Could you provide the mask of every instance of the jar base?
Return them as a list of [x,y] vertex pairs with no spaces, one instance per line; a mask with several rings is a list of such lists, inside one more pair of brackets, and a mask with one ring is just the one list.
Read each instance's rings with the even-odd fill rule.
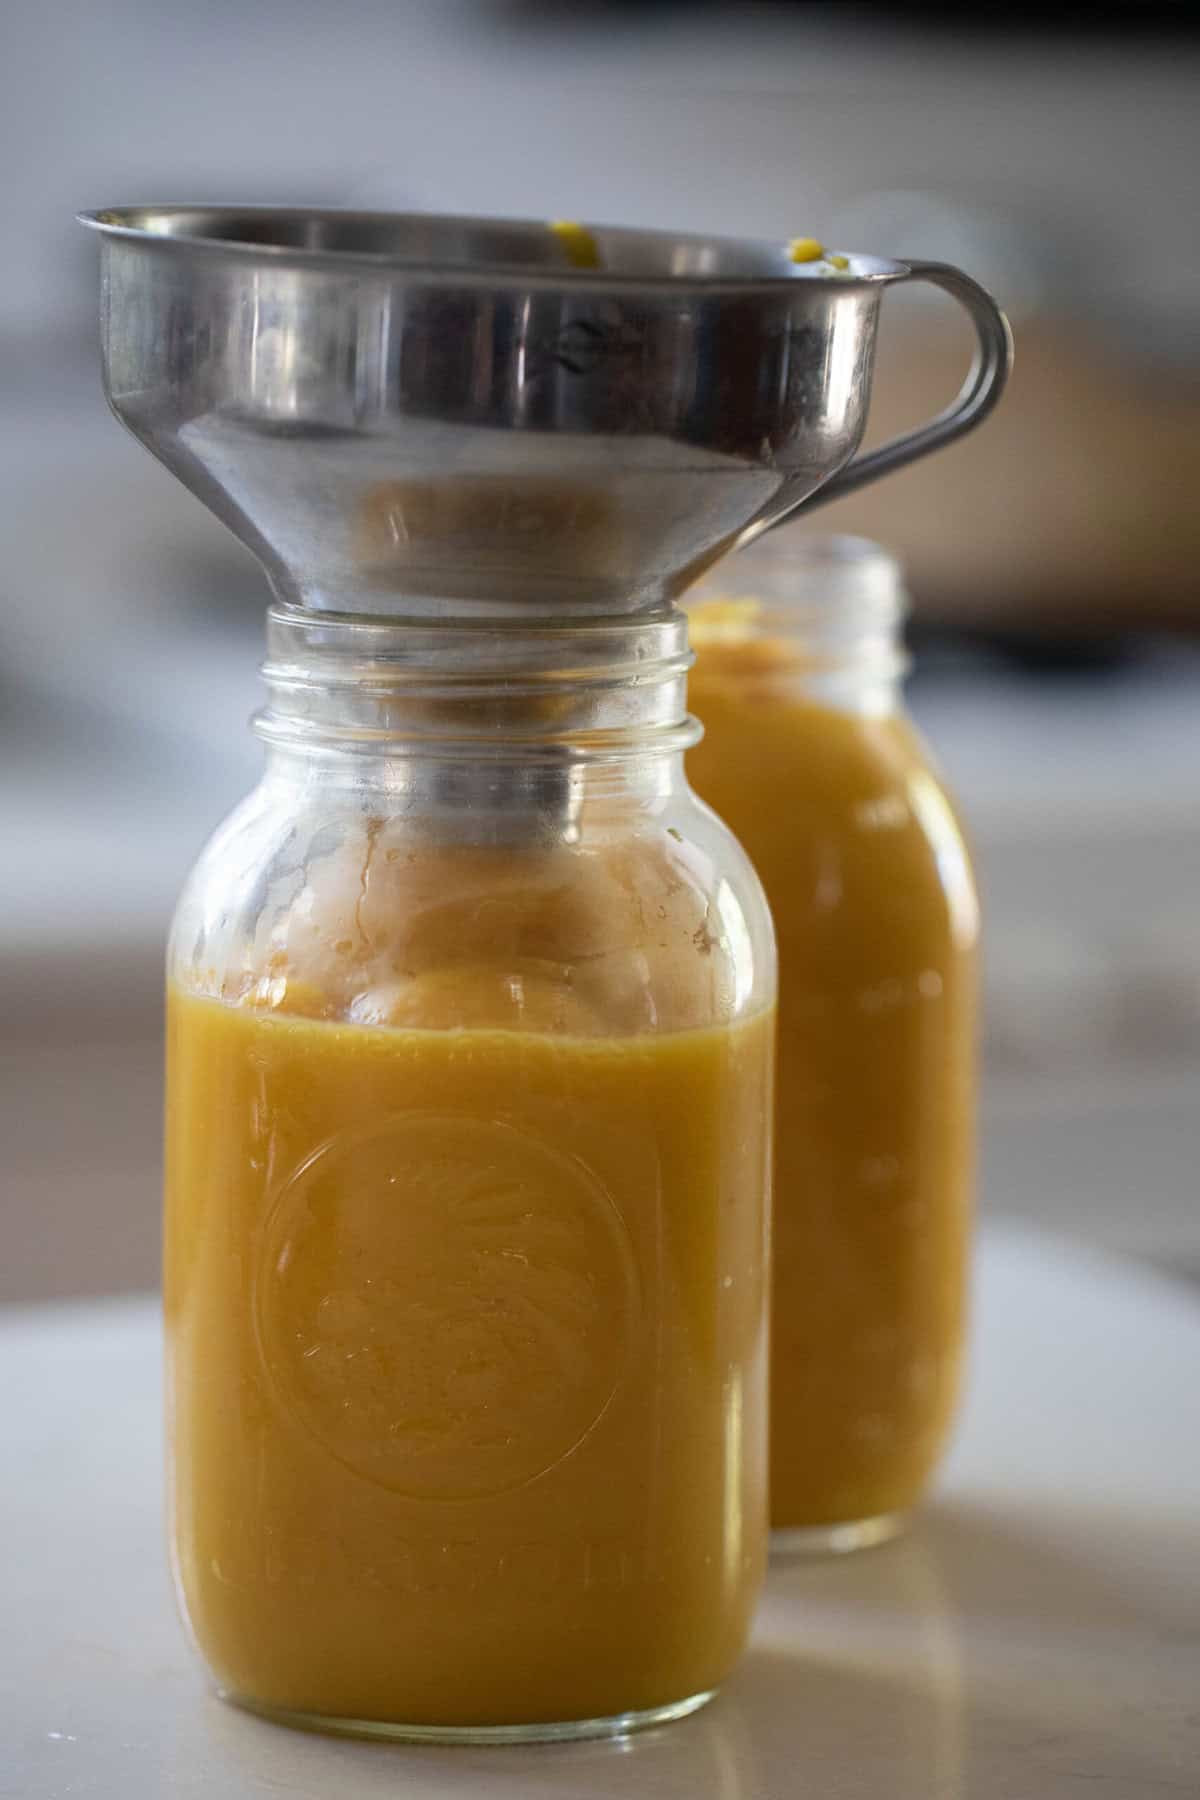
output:
[[714,1697],[715,1688],[656,1707],[597,1718],[504,1725],[470,1725],[418,1724],[334,1716],[273,1706],[234,1692],[222,1691],[221,1698],[242,1710],[282,1726],[322,1734],[400,1742],[452,1745],[521,1745],[616,1737],[677,1721],[697,1711]]
[[889,1542],[907,1529],[911,1517],[907,1512],[899,1511],[858,1520],[835,1522],[812,1526],[772,1529],[770,1536],[770,1553],[773,1558],[832,1556],[867,1549]]

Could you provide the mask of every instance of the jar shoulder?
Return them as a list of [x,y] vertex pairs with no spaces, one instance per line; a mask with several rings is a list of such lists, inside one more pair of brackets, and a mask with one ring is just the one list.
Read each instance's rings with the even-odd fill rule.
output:
[[570,829],[499,840],[486,818],[450,834],[387,804],[387,795],[280,790],[264,783],[214,834],[187,883],[172,930],[170,970],[174,983],[221,997],[301,1014],[371,1024],[443,1028],[471,1026],[577,1033],[659,1032],[729,1022],[772,1003],[775,983],[773,934],[759,879],[728,829],[682,785],[664,801],[644,808],[586,799]]
[[688,756],[688,773],[698,790],[741,838],[761,875],[781,933],[812,923],[919,913],[930,933],[947,932],[958,941],[973,940],[977,929],[978,901],[970,848],[961,813],[935,757],[912,719],[898,707],[870,713],[790,695],[785,705],[763,706],[754,718],[741,701],[736,715],[713,705],[705,716],[706,736]]

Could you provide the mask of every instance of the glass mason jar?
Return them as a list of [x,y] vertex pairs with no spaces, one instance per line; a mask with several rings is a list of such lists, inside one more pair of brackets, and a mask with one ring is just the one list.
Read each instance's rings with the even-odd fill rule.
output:
[[976,1073],[975,989],[978,906],[968,855],[952,806],[901,701],[903,592],[897,565],[874,545],[854,539],[813,540],[784,532],[742,554],[693,592],[689,605],[696,660],[689,693],[706,735],[688,754],[688,776],[747,848],[764,883],[776,925],[780,965],[771,1395],[771,1514],[777,1548],[850,1549],[890,1537],[922,1493],[943,1450],[959,1393],[973,1177]]
[[774,939],[758,880],[735,841],[685,784],[687,631],[681,614],[553,627],[413,623],[276,609],[270,613],[265,778],[205,849],[177,910],[170,951],[165,1258],[173,1550],[178,1590],[194,1637],[227,1696],[284,1721],[421,1738],[536,1738],[621,1731],[691,1711],[713,1692],[744,1643],[766,1544],[766,1231],[775,999]]

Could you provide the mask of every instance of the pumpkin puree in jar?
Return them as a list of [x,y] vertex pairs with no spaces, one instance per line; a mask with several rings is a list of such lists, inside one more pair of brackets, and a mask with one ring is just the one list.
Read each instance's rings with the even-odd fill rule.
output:
[[735,967],[681,867],[662,878],[676,846],[565,853],[408,844],[399,829],[375,820],[312,866],[300,894],[224,972],[177,969],[169,1001],[166,1283],[177,1577],[192,1628],[220,1683],[235,1696],[279,1715],[468,1727],[597,1718],[701,1696],[718,1684],[742,1647],[765,1547],[765,1202],[774,1018],[768,1009],[731,1024]]
[[757,631],[752,604],[713,601],[695,609],[689,701],[706,732],[686,760],[693,786],[740,838],[763,880],[776,925],[780,971],[771,1379],[771,1511],[773,1527],[784,1530],[871,1520],[902,1512],[917,1500],[944,1446],[960,1386],[973,1164],[977,902],[960,830],[919,738],[902,713],[826,704],[802,645]]

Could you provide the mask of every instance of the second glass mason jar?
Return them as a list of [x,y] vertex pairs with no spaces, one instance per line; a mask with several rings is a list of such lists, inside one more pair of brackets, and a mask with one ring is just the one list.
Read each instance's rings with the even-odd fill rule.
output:
[[688,754],[689,778],[740,838],[763,879],[776,925],[780,966],[771,1392],[771,1519],[779,1548],[851,1549],[890,1537],[924,1490],[945,1444],[961,1381],[975,1127],[977,898],[966,848],[950,802],[901,701],[903,592],[896,564],[863,539],[810,539],[785,530],[721,566],[689,599],[696,663],[689,690],[706,735]]
[[743,1646],[766,1542],[765,1252],[776,970],[769,915],[748,859],[684,782],[686,633],[680,614],[578,625],[434,625],[273,609],[269,622],[266,778],[214,837],[187,885],[173,929],[169,975],[166,1290],[173,1549],[178,1590],[195,1639],[228,1696],[285,1721],[421,1737],[555,1737],[625,1729],[689,1712],[714,1690]]

